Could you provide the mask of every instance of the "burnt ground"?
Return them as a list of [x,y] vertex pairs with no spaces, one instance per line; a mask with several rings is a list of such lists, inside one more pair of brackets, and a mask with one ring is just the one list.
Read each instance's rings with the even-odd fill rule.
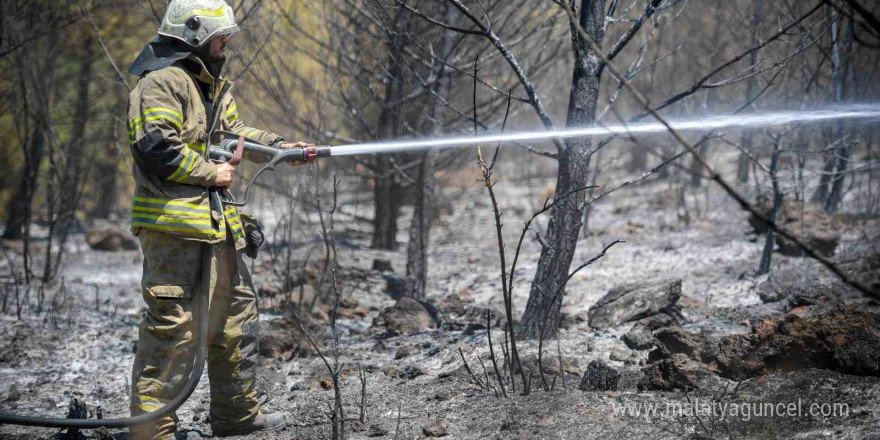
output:
[[[531,394],[504,398],[477,386],[463,369],[458,348],[481,377],[478,355],[490,370],[485,330],[467,331],[466,324],[481,321],[481,309],[503,310],[492,211],[474,169],[445,178],[444,210],[431,235],[429,301],[439,306],[444,325],[408,336],[383,337],[383,329],[370,326],[381,310],[394,304],[387,291],[387,274],[372,269],[373,259],[389,259],[395,276],[403,275],[406,253],[369,250],[369,225],[352,214],[370,209],[356,203],[359,196],[342,191],[342,205],[336,217],[343,296],[355,298],[367,317],[348,316],[339,320],[343,399],[347,419],[357,419],[361,393],[357,370],[364,369],[367,379],[366,426],[349,426],[349,438],[394,438],[399,425],[399,438],[421,438],[429,419],[446,419],[449,438],[879,438],[880,430],[880,377],[849,375],[826,369],[807,368],[763,374],[738,381],[719,378],[701,389],[668,391],[640,390],[637,385],[649,351],[631,351],[620,339],[633,326],[632,322],[605,330],[589,329],[586,311],[613,287],[626,283],[681,277],[683,329],[715,338],[746,333],[758,318],[788,313],[782,308],[760,301],[758,287],[768,276],[753,277],[764,241],[750,232],[746,214],[714,186],[687,191],[688,211],[677,205],[677,185],[655,180],[620,192],[596,206],[591,221],[591,236],[579,240],[577,261],[585,260],[615,239],[627,240],[570,281],[564,303],[565,321],[557,341],[546,343],[545,358],[562,358],[564,377],[557,380],[552,391],[543,391],[536,377]],[[105,417],[127,416],[128,385],[142,304],[139,291],[140,251],[94,252],[79,234],[73,237],[62,284],[45,288],[42,308],[35,289],[29,292],[30,308],[24,307],[19,318],[13,292],[7,289],[6,312],[0,315],[0,410],[18,413],[64,416],[71,397],[102,407]],[[282,431],[240,438],[330,438],[326,407],[334,395],[321,384],[328,375],[320,360],[303,348],[264,358],[261,372],[266,411],[286,411],[290,425]],[[506,223],[505,238],[512,253],[522,222],[549,193],[550,177],[505,181],[503,165],[496,173],[503,179],[496,187]],[[847,304],[866,309],[873,307],[811,260],[774,254],[773,270],[799,274],[813,284],[829,286]],[[192,398],[178,412],[181,428],[211,435],[207,417],[208,392],[206,375]],[[595,359],[624,372],[616,391],[581,391],[576,388],[585,369]],[[540,246],[531,234],[524,244],[514,295],[516,318],[524,309]],[[876,230],[877,220],[848,220],[835,258],[859,260],[867,231]],[[279,284],[265,255],[253,263],[256,286],[266,294]],[[0,425],[1,438],[50,438],[58,431]],[[270,329],[281,312],[272,307],[279,298],[263,295],[263,330]],[[788,416],[757,414],[754,404],[799,409]],[[725,406],[725,416],[682,410],[688,404]],[[327,352],[330,336],[319,312],[311,322]],[[536,356],[536,342],[520,342],[523,357]],[[399,239],[404,249],[409,216],[403,215]],[[264,206],[261,216],[272,229],[271,209]],[[15,254],[16,243],[5,243],[8,253]]]

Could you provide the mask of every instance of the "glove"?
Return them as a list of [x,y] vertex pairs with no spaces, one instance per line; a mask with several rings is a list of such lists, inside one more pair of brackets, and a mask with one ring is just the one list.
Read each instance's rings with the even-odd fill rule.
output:
[[259,247],[264,243],[264,235],[262,229],[256,219],[248,215],[240,213],[245,235],[246,247],[244,250],[245,255],[252,259],[256,258]]

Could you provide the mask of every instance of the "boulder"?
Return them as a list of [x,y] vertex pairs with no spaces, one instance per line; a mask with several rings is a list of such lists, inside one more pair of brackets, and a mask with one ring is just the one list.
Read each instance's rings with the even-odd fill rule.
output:
[[678,325],[676,319],[666,314],[659,314],[652,317],[637,321],[631,330],[622,336],[622,340],[631,350],[646,350],[651,349],[654,345],[653,331],[657,329],[675,325]]
[[436,309],[429,303],[406,297],[399,300],[395,305],[382,310],[374,321],[373,327],[385,327],[385,336],[392,336],[407,335],[423,331],[434,329],[439,326],[439,321]]
[[641,319],[662,313],[678,316],[678,309],[676,304],[681,295],[682,279],[674,279],[645,283],[627,284],[613,288],[592,307],[588,313],[590,327],[596,329],[608,329],[624,323]]
[[649,365],[643,371],[643,376],[638,385],[639,390],[661,390],[665,391],[701,389],[712,391],[716,391],[724,387],[727,381],[717,376],[716,370],[712,367],[692,359],[682,353],[675,353],[670,357]]
[[655,333],[654,337],[658,347],[649,354],[648,362],[654,362],[661,359],[665,359],[670,357],[674,354],[683,354],[696,361],[702,361],[704,347],[707,343],[701,336],[687,331],[679,327],[664,328]]
[[877,245],[880,241],[880,222],[875,221],[872,226],[868,226],[864,232],[864,236],[854,243],[847,246],[846,252],[836,258],[840,268],[846,272],[856,280],[869,287],[875,292],[880,291],[880,249]]
[[774,372],[786,372],[807,368],[827,369],[854,375],[880,376],[880,325],[880,315],[866,310],[846,309],[803,318],[793,313],[783,316],[764,318],[752,326],[750,333],[743,335],[734,335],[723,339],[718,343],[716,351],[703,354],[703,361],[716,363],[722,376],[736,380]]
[[[795,233],[806,244],[825,256],[833,256],[841,238],[841,223],[838,218],[823,211],[819,208],[811,204],[802,205],[796,202],[785,200],[782,205],[776,223],[788,231]],[[775,240],[782,254],[792,256],[804,256],[801,248],[778,234],[776,233]],[[760,195],[755,205],[759,212],[768,219],[772,214],[773,202],[770,197]],[[762,234],[769,230],[767,226],[752,214],[748,221],[757,234]]]
[[588,366],[585,371],[579,387],[580,391],[616,391],[621,375],[615,368],[608,366],[600,361],[594,360]]
[[91,248],[97,250],[110,251],[139,250],[139,245],[137,240],[128,230],[112,225],[102,225],[91,228],[86,231],[86,241]]
[[794,289],[801,289],[815,285],[819,282],[817,274],[813,271],[793,267],[784,269],[772,271],[767,278],[758,286],[757,293],[763,303],[767,303],[780,301],[787,297]]
[[[576,359],[568,356],[561,356],[561,367],[560,364],[560,357],[553,350],[552,354],[545,342],[541,363],[543,367],[544,374],[551,377],[563,374],[576,377],[580,375],[580,369]],[[541,373],[538,369],[538,359],[537,354],[527,354],[521,356],[521,364],[528,374],[538,377]],[[499,366],[503,363],[499,357]],[[496,356],[502,355],[496,351]]]

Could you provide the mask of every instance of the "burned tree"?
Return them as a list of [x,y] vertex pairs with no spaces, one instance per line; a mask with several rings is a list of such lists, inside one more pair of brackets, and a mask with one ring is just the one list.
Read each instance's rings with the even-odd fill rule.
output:
[[[566,279],[574,254],[581,224],[585,194],[581,192],[557,203],[551,211],[543,247],[522,321],[522,336],[534,338],[541,333],[545,317],[553,322],[548,337],[554,336],[563,295],[554,295],[557,289]],[[572,45],[575,58],[566,127],[581,127],[593,124],[595,117],[603,66],[582,39],[573,23],[571,27]],[[559,164],[555,194],[555,198],[589,185],[588,175],[590,159],[593,153],[591,139],[585,137],[567,140],[558,153]],[[605,21],[604,0],[583,0],[578,12],[579,25],[600,45],[604,35]]]

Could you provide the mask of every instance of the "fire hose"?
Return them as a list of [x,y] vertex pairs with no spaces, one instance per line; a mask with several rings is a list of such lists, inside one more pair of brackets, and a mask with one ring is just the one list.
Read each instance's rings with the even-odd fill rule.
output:
[[[170,415],[186,402],[196,388],[204,371],[207,343],[208,326],[209,290],[203,280],[203,288],[199,295],[196,320],[196,350],[191,373],[179,394],[155,411],[126,418],[102,419],[84,419],[26,416],[0,412],[0,425],[7,424],[56,428],[89,429],[104,428],[124,428],[151,422]],[[235,202],[231,195],[226,194],[221,203],[239,206],[246,204],[250,187],[263,172],[274,169],[277,164],[287,161],[296,162],[312,162],[317,157],[329,156],[327,148],[310,147],[280,150],[240,138],[236,139],[229,138],[220,142],[219,146],[210,146],[209,157],[216,161],[238,165],[245,151],[250,155],[266,157],[270,159],[250,181],[245,193],[245,201]],[[210,279],[206,249],[203,264],[202,280]],[[208,194],[220,194],[220,191],[213,190]]]

